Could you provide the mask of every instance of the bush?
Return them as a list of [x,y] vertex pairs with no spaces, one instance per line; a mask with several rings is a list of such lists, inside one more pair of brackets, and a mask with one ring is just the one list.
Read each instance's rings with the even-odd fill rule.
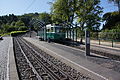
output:
[[7,32],[11,32],[16,30],[16,29],[13,25],[11,28],[10,26],[7,30]]
[[91,39],[97,39],[98,41],[99,38],[99,34],[98,36],[99,32],[90,32],[90,35]]
[[21,35],[26,33],[26,31],[13,31],[12,33],[11,31],[11,36],[15,37],[16,36]]
[[111,30],[105,30],[99,33],[99,37],[102,39],[107,40],[113,40],[117,41],[115,40],[120,41],[120,29],[113,29]]

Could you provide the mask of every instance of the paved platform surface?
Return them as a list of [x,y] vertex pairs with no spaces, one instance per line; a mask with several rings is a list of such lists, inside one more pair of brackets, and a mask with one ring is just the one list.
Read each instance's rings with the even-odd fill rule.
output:
[[0,41],[0,80],[19,80],[18,78],[15,62],[13,48],[13,44],[12,37],[3,37],[3,40]]
[[94,49],[100,50],[102,52],[110,53],[111,54],[120,56],[120,48],[110,47],[102,45],[100,45],[92,44],[91,48]]
[[[106,41],[100,40],[100,45],[102,45],[108,47],[112,47],[112,41]],[[114,40],[113,44],[113,48],[120,48],[120,42],[115,42]],[[99,45],[99,40],[90,40],[91,44],[94,44]],[[77,39],[78,42],[80,42],[80,39]],[[84,42],[85,42],[84,38],[83,41]]]
[[41,49],[47,53],[66,63],[73,67],[79,71],[89,75],[90,76],[95,77],[96,80],[120,80],[120,73],[118,69],[120,69],[120,62],[118,61],[111,60],[105,57],[93,54],[92,55],[94,56],[85,56],[85,55],[84,51],[74,48],[66,46],[59,44],[53,43],[49,43],[41,41],[40,41],[36,39],[25,37],[23,38],[30,42],[37,46],[37,47]]
[[[107,53],[115,55],[120,56],[120,44],[115,43],[113,44],[118,46],[116,47],[111,47],[111,44],[113,43],[107,42],[100,42],[103,44],[99,45],[99,41],[93,40],[91,40],[91,48],[92,50],[96,50]],[[85,47],[85,45],[80,45],[80,47]],[[85,42],[84,39],[83,42]],[[80,41],[79,39],[78,41]]]

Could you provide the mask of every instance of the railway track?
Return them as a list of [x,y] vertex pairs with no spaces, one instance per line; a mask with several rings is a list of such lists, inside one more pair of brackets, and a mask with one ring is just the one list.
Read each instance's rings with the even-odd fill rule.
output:
[[19,74],[19,76],[20,80],[95,80],[91,78],[89,77],[91,76],[88,76],[79,72],[66,64],[55,58],[48,54],[43,51],[42,51],[35,46],[21,38],[17,37],[13,39],[14,41],[14,48],[16,60],[17,67]]

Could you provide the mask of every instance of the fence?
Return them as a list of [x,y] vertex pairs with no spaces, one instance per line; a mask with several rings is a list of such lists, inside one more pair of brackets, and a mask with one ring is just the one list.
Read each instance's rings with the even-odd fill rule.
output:
[[[115,33],[111,32],[113,33],[107,32],[92,32],[90,33],[91,37],[90,35],[91,40],[91,44],[103,45],[113,47],[119,47],[120,49],[120,32],[113,32]],[[68,31],[68,38],[72,39],[72,40],[80,42],[81,41],[81,37],[84,44],[85,40],[85,34],[86,33],[82,32],[77,31],[77,33],[75,29],[74,31],[70,30],[72,31]],[[67,34],[66,32],[66,36],[67,38]]]
[[104,45],[114,47],[119,47],[120,49],[120,32],[116,32],[112,33],[108,32],[91,32],[91,40],[94,40],[90,42],[96,43],[100,45]]

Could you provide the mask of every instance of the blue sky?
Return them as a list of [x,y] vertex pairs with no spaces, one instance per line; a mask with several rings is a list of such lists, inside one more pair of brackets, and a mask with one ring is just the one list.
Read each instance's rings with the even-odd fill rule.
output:
[[[54,0],[1,0],[0,3],[0,17],[2,15],[6,15],[11,14],[20,15],[26,13],[32,13],[39,12],[37,13],[44,12],[50,12],[50,5],[47,3],[52,1]],[[118,10],[116,9],[118,8],[113,5],[115,4],[108,3],[107,0],[101,0],[101,6],[104,7],[104,13],[114,11]]]

